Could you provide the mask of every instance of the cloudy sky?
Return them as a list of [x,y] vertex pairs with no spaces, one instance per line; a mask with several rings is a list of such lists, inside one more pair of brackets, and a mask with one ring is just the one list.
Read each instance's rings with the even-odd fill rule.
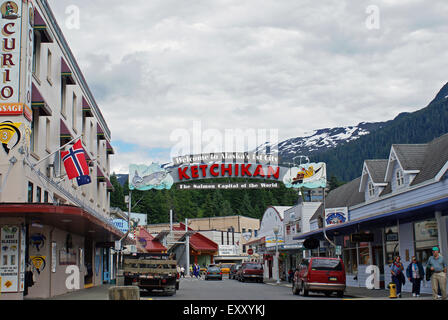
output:
[[[112,161],[112,171],[126,173],[130,163],[168,162],[175,142],[170,137],[177,128],[192,131],[194,121],[201,121],[202,130],[213,129],[223,133],[225,129],[278,129],[279,140],[302,135],[317,128],[351,125],[364,121],[382,121],[391,119],[401,112],[417,110],[425,106],[448,80],[446,65],[448,58],[448,1],[444,0],[337,0],[243,0],[133,0],[48,0],[112,132],[112,143],[117,152]],[[79,9],[79,26],[75,17]]]

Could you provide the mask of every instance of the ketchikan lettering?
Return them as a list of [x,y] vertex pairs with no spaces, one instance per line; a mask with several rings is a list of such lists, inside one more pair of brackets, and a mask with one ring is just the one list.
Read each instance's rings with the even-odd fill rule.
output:
[[195,179],[206,178],[208,173],[209,173],[211,177],[261,177],[272,178],[278,179],[280,172],[280,168],[271,166],[264,167],[258,164],[252,174],[250,170],[253,164],[214,164],[212,165],[196,165],[178,168],[178,175],[179,181]]

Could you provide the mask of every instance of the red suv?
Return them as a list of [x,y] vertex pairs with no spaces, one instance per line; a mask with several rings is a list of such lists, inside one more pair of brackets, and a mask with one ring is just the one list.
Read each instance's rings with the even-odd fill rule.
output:
[[337,292],[337,297],[343,297],[346,286],[346,278],[344,265],[342,259],[338,258],[315,257],[303,259],[299,267],[295,272],[294,277],[292,290],[295,295],[300,293],[304,296],[308,296],[309,291],[316,292],[323,292],[326,296],[330,296],[333,292]]
[[238,280],[243,282],[247,280],[252,279],[256,281],[256,282],[260,282],[263,283],[263,266],[261,263],[251,262],[245,262],[238,271],[237,274],[237,278]]

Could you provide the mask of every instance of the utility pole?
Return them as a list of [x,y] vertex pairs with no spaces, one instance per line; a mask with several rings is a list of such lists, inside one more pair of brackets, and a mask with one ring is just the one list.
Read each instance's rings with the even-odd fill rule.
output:
[[190,255],[189,250],[190,252],[189,243],[188,225],[188,220],[186,217],[185,222],[185,226],[186,236],[185,241],[186,259],[186,272],[187,276],[190,276],[190,268],[189,270],[190,262]]
[[326,223],[325,218],[325,187],[321,190],[323,190],[323,204],[322,215],[323,219],[322,224],[323,233],[325,238],[329,243],[335,247],[335,252],[336,250],[336,244],[329,239],[326,233],[325,226]]

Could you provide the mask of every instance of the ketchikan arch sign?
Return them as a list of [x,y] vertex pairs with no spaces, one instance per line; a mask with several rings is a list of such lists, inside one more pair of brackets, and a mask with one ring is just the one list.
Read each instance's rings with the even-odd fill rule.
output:
[[226,185],[225,189],[232,188],[246,188],[250,185],[261,187],[275,187],[278,183],[282,183],[288,188],[296,188],[313,189],[326,187],[326,163],[310,163],[294,165],[290,167],[281,166],[277,165],[277,158],[270,155],[249,153],[228,153],[224,152],[196,155],[192,155],[173,158],[173,163],[168,166],[162,166],[155,162],[150,165],[141,165],[131,164],[129,168],[129,189],[143,191],[153,189],[159,190],[170,189],[175,184],[180,185],[180,189],[214,189],[217,185],[212,183],[208,184],[199,184],[195,187],[183,183],[196,181],[201,182],[207,179],[216,179],[241,178],[270,180],[277,183],[265,184],[231,183]]

